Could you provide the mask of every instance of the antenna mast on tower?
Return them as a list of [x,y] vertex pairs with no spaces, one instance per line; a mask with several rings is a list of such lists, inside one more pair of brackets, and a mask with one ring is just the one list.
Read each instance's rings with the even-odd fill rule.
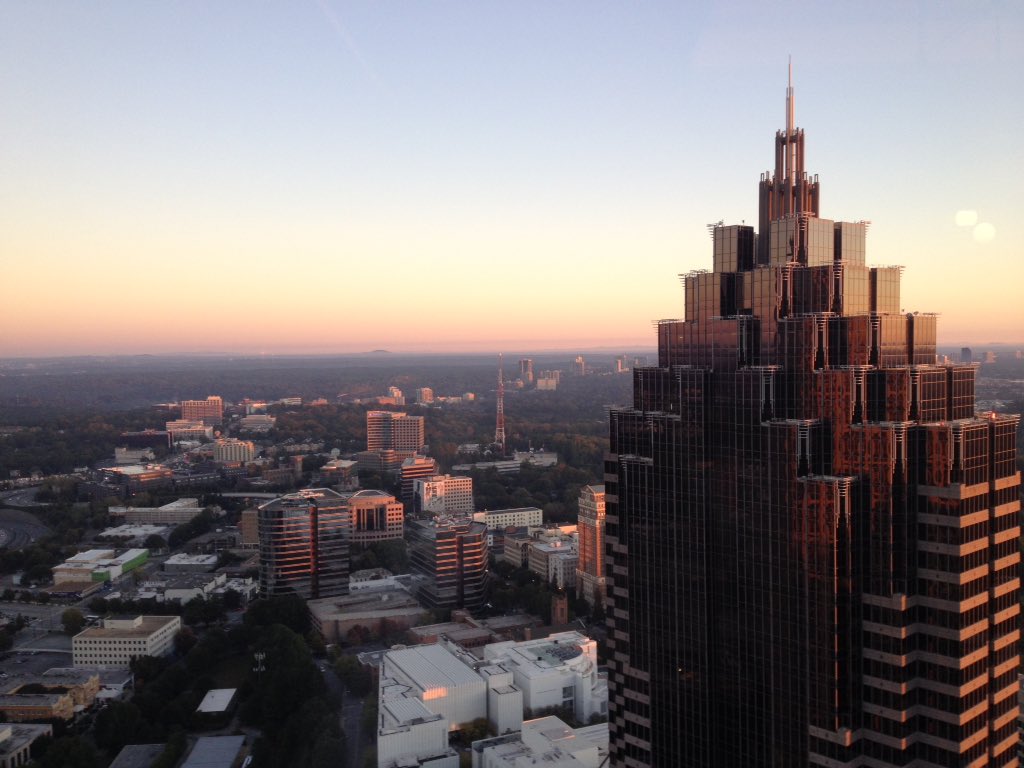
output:
[[503,401],[504,397],[504,387],[502,367],[502,353],[499,353],[498,384],[497,397],[496,425],[494,442],[499,447],[501,457],[505,457],[505,447],[506,441],[505,430]]

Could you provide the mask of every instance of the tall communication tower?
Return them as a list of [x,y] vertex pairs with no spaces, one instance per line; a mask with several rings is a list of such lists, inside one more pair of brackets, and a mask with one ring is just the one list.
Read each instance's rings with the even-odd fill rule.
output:
[[498,381],[497,398],[496,425],[494,442],[498,447],[501,456],[505,457],[506,443],[503,400],[504,398],[504,385],[502,367],[502,353],[499,353]]

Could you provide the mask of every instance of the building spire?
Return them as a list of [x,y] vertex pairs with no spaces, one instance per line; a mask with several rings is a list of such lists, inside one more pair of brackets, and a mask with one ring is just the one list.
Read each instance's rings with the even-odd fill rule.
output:
[[786,92],[786,138],[787,142],[786,163],[784,178],[788,180],[794,179],[796,175],[796,154],[797,148],[794,140],[795,124],[795,100],[793,82],[792,58],[790,54],[788,66],[788,84]]

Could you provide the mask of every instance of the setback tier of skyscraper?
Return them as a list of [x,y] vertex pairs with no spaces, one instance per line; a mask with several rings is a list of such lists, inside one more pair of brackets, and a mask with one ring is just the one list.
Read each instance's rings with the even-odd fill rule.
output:
[[776,171],[761,176],[760,227],[716,226],[712,270],[685,275],[686,318],[658,324],[659,365],[634,371],[634,406],[612,412],[606,477],[611,751],[615,766],[1016,766],[1020,621],[1020,476],[1016,466],[1016,416],[975,413],[973,365],[935,365],[936,317],[899,310],[900,269],[865,266],[865,224],[820,219],[818,179],[804,173],[804,133],[793,126],[792,88],[788,89],[786,131],[776,133]]

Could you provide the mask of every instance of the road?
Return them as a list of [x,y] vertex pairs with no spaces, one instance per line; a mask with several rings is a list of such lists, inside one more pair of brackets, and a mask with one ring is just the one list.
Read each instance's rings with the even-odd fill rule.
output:
[[[21,549],[50,531],[34,514],[24,510],[9,508],[0,508],[0,545],[15,549]],[[6,502],[0,500],[0,507]]]
[[364,701],[345,691],[344,687],[328,662],[320,661],[324,679],[330,691],[342,702],[342,706],[339,718],[341,727],[345,734],[348,753],[348,765],[355,767],[362,765],[362,754],[364,739],[362,731],[361,716]]

